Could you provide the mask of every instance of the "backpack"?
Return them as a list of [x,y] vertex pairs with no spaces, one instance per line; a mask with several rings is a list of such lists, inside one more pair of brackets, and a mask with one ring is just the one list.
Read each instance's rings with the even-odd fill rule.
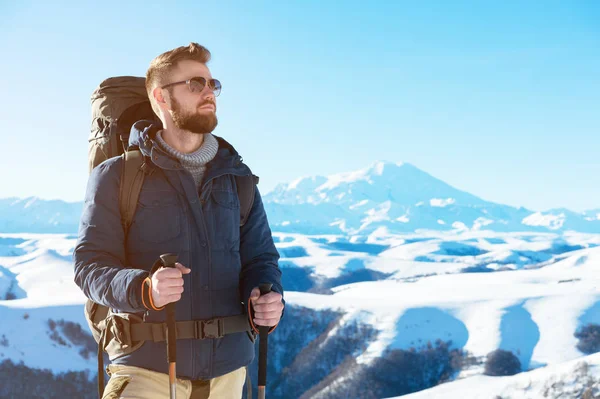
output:
[[[150,120],[162,124],[152,109],[145,87],[145,78],[132,76],[120,76],[106,79],[95,89],[91,97],[92,121],[88,153],[88,172],[107,159],[120,156],[124,159],[120,181],[119,204],[122,225],[126,236],[134,217],[140,192],[148,169],[145,166],[147,161],[137,146],[129,147],[129,137],[132,125],[139,120]],[[91,332],[98,345],[98,397],[102,397],[104,386],[103,351],[107,352],[112,361],[116,353],[120,356],[134,351],[142,345],[143,341],[132,346],[133,341],[128,331],[131,324],[144,322],[138,315],[123,313],[115,314],[107,307],[87,299],[84,310],[85,317]],[[259,176],[235,176],[240,206],[240,227],[246,223],[254,201],[254,185],[258,184]],[[242,321],[238,318],[228,322],[233,328],[246,331]]]

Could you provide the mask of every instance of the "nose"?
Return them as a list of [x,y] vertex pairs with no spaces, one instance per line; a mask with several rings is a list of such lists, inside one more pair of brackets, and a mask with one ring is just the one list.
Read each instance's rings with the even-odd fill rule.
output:
[[212,90],[208,89],[207,91],[206,87],[201,94],[201,100],[199,104],[202,106],[203,105],[207,103],[210,103],[214,105],[216,112],[216,98]]
[[216,98],[213,91],[206,85],[201,94],[203,101],[211,101],[211,102],[216,104]]

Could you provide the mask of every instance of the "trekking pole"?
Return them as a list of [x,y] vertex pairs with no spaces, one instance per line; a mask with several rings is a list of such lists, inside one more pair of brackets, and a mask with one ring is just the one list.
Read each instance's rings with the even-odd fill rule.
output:
[[[176,399],[176,330],[175,307],[176,303],[173,302],[166,305],[167,331],[166,337],[167,351],[167,358],[169,366],[169,377],[170,399]],[[164,267],[176,268],[175,264],[177,260],[177,254],[168,253],[159,256]]]
[[[267,358],[268,338],[269,326],[259,326],[259,356],[258,379],[258,399],[265,399],[266,378],[267,374]],[[259,287],[261,295],[265,295],[271,292],[272,284],[260,284]]]

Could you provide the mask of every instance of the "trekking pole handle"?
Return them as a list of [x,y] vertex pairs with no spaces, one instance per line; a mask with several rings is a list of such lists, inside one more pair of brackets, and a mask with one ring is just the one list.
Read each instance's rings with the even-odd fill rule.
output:
[[[258,399],[265,399],[265,393],[267,372],[268,335],[270,327],[268,326],[259,326],[259,356],[258,379]],[[259,285],[259,288],[261,295],[265,295],[271,292],[272,284],[263,283]]]
[[[265,295],[271,292],[272,286],[272,284],[268,283],[263,283],[259,285],[260,295]],[[260,336],[267,335],[270,328],[271,327],[265,326],[258,326]]]
[[269,294],[267,293],[271,292],[272,286],[272,284],[268,283],[264,283],[259,285],[259,288],[261,295]]
[[160,257],[161,261],[164,267],[168,267],[175,268],[175,263],[177,262],[178,256],[177,254],[171,253],[161,254]]
[[[175,303],[170,303],[166,305],[167,321],[167,338],[168,360],[170,367],[174,367],[176,356],[176,347],[175,314]],[[159,256],[164,267],[169,268],[176,268],[175,264],[178,258],[177,254],[171,253],[167,253]]]

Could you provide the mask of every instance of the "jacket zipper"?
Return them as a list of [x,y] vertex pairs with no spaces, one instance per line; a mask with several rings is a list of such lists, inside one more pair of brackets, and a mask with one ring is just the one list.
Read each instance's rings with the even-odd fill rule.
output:
[[[192,221],[194,217],[193,214],[193,209],[189,208],[192,214],[188,218],[188,233],[189,253],[193,255],[192,230],[194,227]],[[193,320],[193,303],[194,305],[193,296],[194,291],[193,288],[193,279],[190,274],[190,297],[191,301],[190,306],[190,316],[189,320]],[[195,375],[195,364],[194,359],[196,358],[195,353],[195,347],[193,339],[191,342],[192,351],[191,349],[190,353],[191,358],[190,363],[192,366],[192,375]],[[192,260],[190,258],[190,263]]]
[[[204,284],[210,286],[210,282],[212,278],[212,268],[211,247],[210,240],[206,223],[205,216],[204,207],[205,199],[201,198],[200,201],[201,206],[200,208],[202,219],[202,223],[204,230],[206,245],[205,249],[208,256],[208,281]],[[212,372],[212,359],[214,351],[214,344],[213,346],[208,363],[208,374],[210,375]],[[212,294],[209,293],[208,298],[211,312],[210,313],[212,319],[212,307],[213,309],[212,300]]]
[[[193,210],[190,205],[191,214],[186,218],[188,221],[188,233],[189,253],[192,254],[193,252],[192,231],[195,227],[195,223],[192,223],[192,220],[196,218],[193,214]],[[190,291],[190,315],[189,319],[194,321],[193,314],[193,306],[194,302],[193,297],[194,289],[193,278],[189,277],[190,285],[189,289]],[[195,361],[193,360],[196,358],[194,348],[194,344],[192,340],[190,355],[190,362],[192,369],[192,375],[196,375]],[[181,175],[178,174],[179,182],[183,191],[183,195],[187,197],[185,190],[184,183],[181,178]],[[165,175],[167,181],[176,192],[179,192],[173,185],[167,176]],[[197,201],[199,200],[199,196],[197,190],[194,189]],[[179,171],[185,176],[186,171],[184,170]],[[185,200],[189,206],[190,201]],[[192,260],[190,257],[190,262]],[[204,223],[204,216],[203,221]]]

